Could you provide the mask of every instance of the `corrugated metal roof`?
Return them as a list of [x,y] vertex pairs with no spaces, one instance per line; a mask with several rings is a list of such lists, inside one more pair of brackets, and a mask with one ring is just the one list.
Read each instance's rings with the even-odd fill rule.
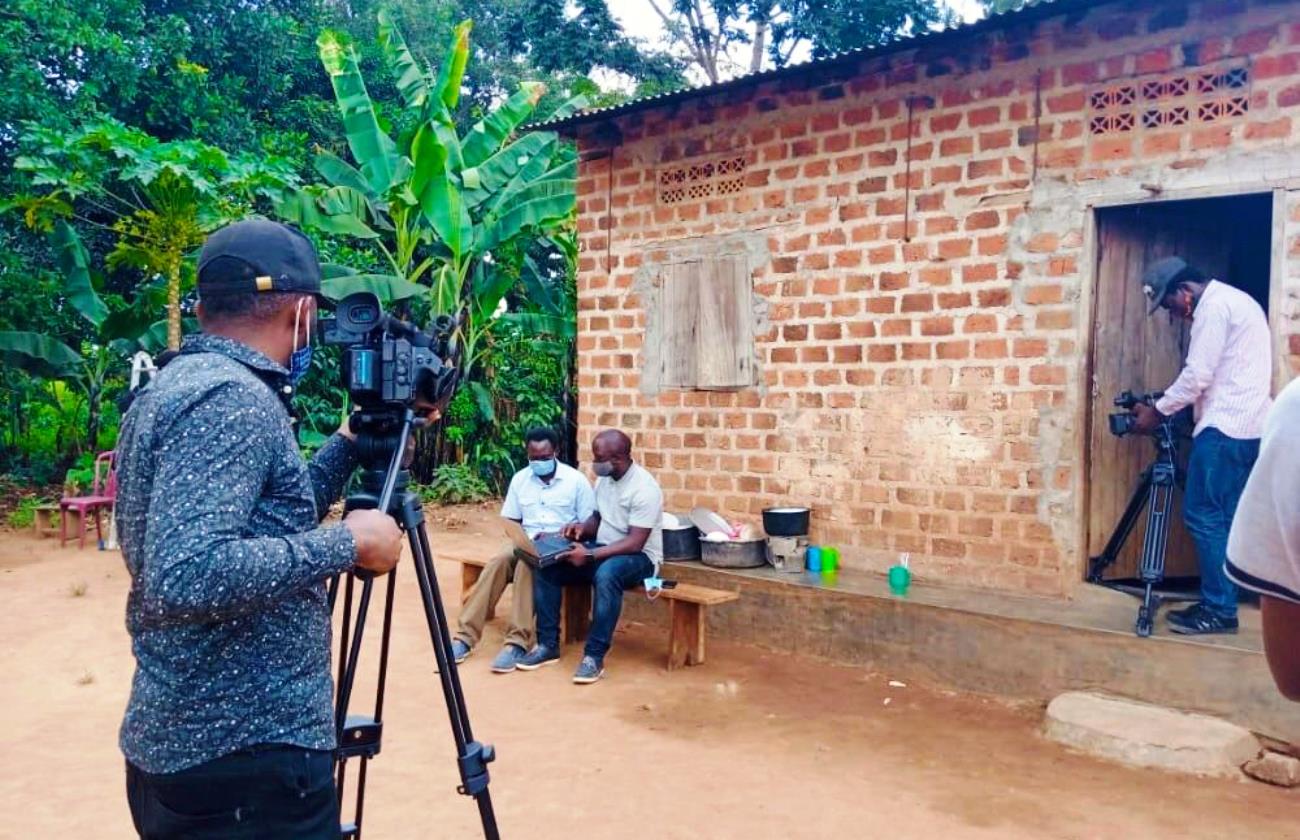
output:
[[942,30],[928,31],[914,35],[901,35],[887,44],[868,46],[781,68],[759,71],[717,83],[685,88],[638,98],[616,105],[584,111],[566,118],[539,123],[527,127],[533,129],[561,130],[692,99],[705,97],[771,80],[792,77],[833,66],[857,61],[868,56],[881,55],[958,39],[1014,23],[1026,22],[1063,13],[1080,7],[1089,8],[1104,4],[1093,0],[1028,0],[1018,9],[990,15],[980,20]]

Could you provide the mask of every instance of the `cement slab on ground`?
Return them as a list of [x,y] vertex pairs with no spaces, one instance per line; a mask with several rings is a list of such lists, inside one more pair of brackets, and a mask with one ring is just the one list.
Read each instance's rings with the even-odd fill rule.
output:
[[1054,698],[1047,708],[1046,734],[1052,740],[1097,756],[1134,766],[1157,768],[1200,775],[1239,776],[1242,765],[1258,756],[1261,748],[1256,738],[1244,728],[1213,717],[1092,693],[1069,692]]

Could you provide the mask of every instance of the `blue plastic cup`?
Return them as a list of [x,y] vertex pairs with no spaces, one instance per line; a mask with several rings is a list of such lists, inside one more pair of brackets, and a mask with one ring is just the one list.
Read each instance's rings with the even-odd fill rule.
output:
[[806,566],[809,572],[820,572],[822,567],[822,549],[818,546],[811,546],[807,548],[806,559]]

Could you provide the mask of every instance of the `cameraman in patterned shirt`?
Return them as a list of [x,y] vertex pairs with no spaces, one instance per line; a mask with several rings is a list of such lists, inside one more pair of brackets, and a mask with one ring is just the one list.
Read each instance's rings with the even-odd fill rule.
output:
[[391,517],[374,510],[353,510],[339,526],[318,525],[356,464],[348,431],[333,436],[309,463],[299,454],[288,408],[294,384],[308,366],[320,273],[313,247],[300,233],[277,223],[254,219],[229,226],[210,236],[198,260],[199,318],[204,334],[188,337],[179,352],[137,397],[124,420],[119,440],[117,522],[125,562],[132,578],[126,618],[137,666],[119,741],[127,761],[128,800],[137,832],[147,840],[176,838],[283,837],[338,840],[339,810],[331,775],[335,738],[329,649],[331,632],[325,580],[355,567],[382,574],[392,570],[401,552],[401,532]]

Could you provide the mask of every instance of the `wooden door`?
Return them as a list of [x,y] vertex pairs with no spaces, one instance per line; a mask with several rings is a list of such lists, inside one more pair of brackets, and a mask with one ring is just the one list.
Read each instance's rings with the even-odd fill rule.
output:
[[[1171,384],[1181,369],[1187,343],[1187,326],[1172,322],[1163,311],[1150,316],[1140,280],[1145,266],[1165,256],[1180,255],[1210,276],[1225,275],[1231,248],[1224,221],[1212,207],[1213,201],[1145,205],[1097,211],[1097,263],[1092,354],[1092,390],[1089,485],[1089,557],[1099,555],[1156,449],[1148,438],[1129,435],[1118,439],[1108,432],[1107,415],[1116,410],[1111,399],[1122,390],[1159,391]],[[1166,560],[1167,577],[1194,576],[1198,573],[1194,546],[1182,523],[1182,491],[1176,494]],[[1137,577],[1146,516],[1142,517],[1118,562],[1106,572],[1107,579]],[[1179,444],[1180,463],[1186,466],[1190,441]]]

